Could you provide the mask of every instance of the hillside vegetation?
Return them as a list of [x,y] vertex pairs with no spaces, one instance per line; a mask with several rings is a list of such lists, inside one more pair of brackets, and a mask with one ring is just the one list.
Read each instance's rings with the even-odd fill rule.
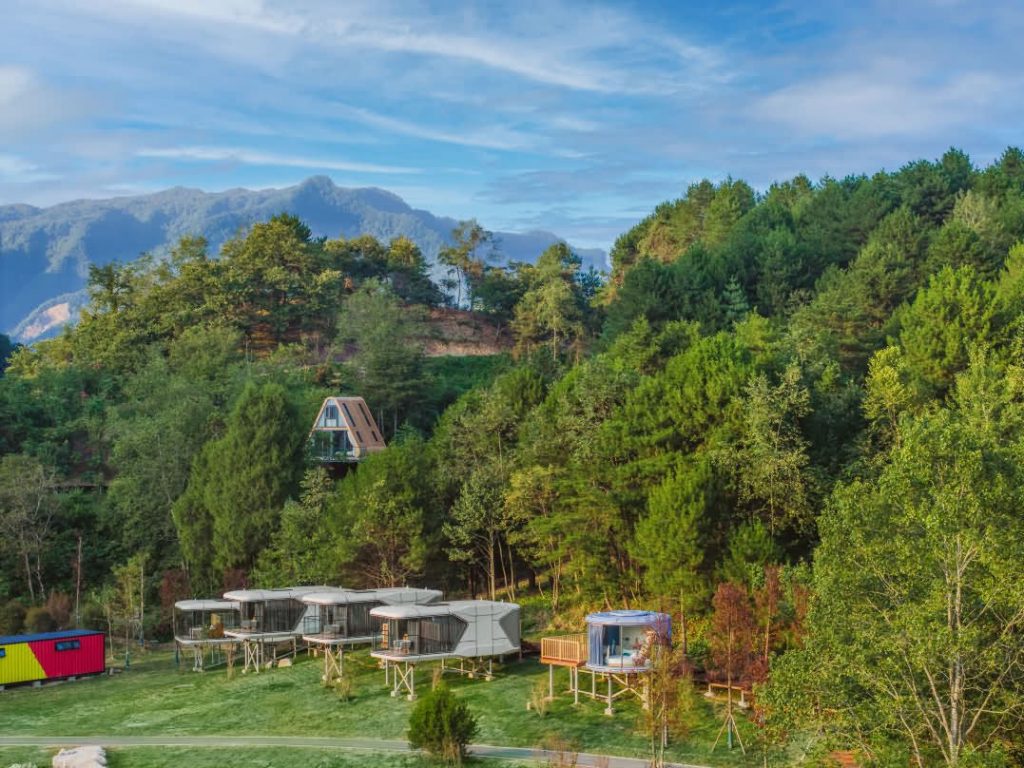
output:
[[[741,181],[701,182],[618,238],[607,285],[563,244],[551,246],[531,265],[493,266],[486,232],[466,222],[438,257],[448,271],[440,287],[429,280],[423,258],[408,240],[316,240],[298,219],[280,215],[227,242],[213,260],[199,240],[183,240],[168,263],[139,262],[93,269],[83,320],[59,338],[16,351],[0,384],[1,593],[8,628],[76,620],[137,632],[128,619],[144,598],[147,632],[165,631],[168,606],[176,597],[246,583],[430,584],[452,592],[529,599],[537,627],[577,627],[584,610],[643,605],[672,611],[683,660],[676,671],[756,686],[759,749],[779,755],[796,733],[812,739],[808,763],[840,746],[877,765],[1013,766],[1024,761],[1024,442],[1024,153],[1012,148],[983,170],[958,151],[872,176],[783,182],[759,195]],[[322,397],[330,392],[365,396],[391,444],[338,481],[306,460],[303,440]],[[424,360],[422,314],[446,303],[478,313],[515,340],[511,357],[490,363]]]
[[[432,264],[442,248],[451,245],[450,234],[458,222],[410,206],[396,194],[377,188],[339,188],[326,176],[314,176],[294,186],[259,190],[233,189],[211,193],[179,187],[148,194],[100,200],[78,200],[43,208],[22,205],[0,206],[0,270],[6,279],[0,284],[0,330],[10,333],[18,342],[31,342],[54,334],[69,320],[76,321],[87,298],[85,290],[89,267],[135,258],[145,252],[165,257],[182,236],[202,234],[214,250],[258,222],[283,212],[300,217],[316,236],[372,236],[384,242],[403,236],[413,241]],[[522,233],[495,233],[506,261],[530,261],[559,238],[550,232],[534,231]],[[580,255],[595,264],[604,264],[605,253],[587,250]]]

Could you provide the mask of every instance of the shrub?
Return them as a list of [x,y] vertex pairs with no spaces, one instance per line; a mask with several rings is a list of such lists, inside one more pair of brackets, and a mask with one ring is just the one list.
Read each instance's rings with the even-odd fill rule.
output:
[[42,633],[56,631],[57,625],[50,613],[43,606],[36,606],[29,609],[25,616],[25,628],[28,632],[35,633]]
[[465,704],[459,701],[445,685],[439,685],[416,704],[410,716],[408,737],[411,745],[420,748],[450,764],[460,765],[465,756],[467,747],[478,731],[476,719]]
[[348,702],[354,699],[353,691],[354,689],[352,678],[346,675],[335,679],[332,684],[335,691],[339,698],[343,702]]
[[11,600],[0,607],[0,634],[5,634],[14,635],[20,633],[24,626],[26,611],[25,607],[17,600]]
[[530,708],[537,713],[539,717],[544,718],[547,713],[549,705],[551,700],[548,698],[549,688],[547,680],[543,677],[539,677],[535,682],[531,689],[529,701]]

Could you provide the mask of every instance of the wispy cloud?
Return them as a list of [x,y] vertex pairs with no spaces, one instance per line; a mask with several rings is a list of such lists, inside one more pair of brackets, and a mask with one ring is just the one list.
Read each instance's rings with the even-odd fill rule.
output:
[[419,169],[410,167],[382,165],[325,158],[315,158],[264,152],[240,148],[199,146],[152,148],[141,148],[134,153],[139,157],[169,159],[206,162],[210,161],[236,163],[272,167],[294,167],[314,170],[319,169],[371,174],[412,174],[419,173]]
[[[87,6],[76,6],[77,11],[145,24],[164,25],[175,20],[191,26],[229,27],[296,39],[335,50],[371,51],[466,62],[547,86],[598,93],[664,93],[691,87],[720,68],[725,59],[715,49],[675,35],[607,6],[594,5],[582,7],[554,2],[507,7],[494,19],[481,12],[426,12],[414,6],[397,7],[372,3],[338,5],[332,2],[283,3],[260,0],[97,0]],[[233,44],[231,54],[238,55],[239,47]],[[627,52],[626,60],[615,54]]]
[[432,128],[427,125],[392,117],[363,108],[338,104],[334,104],[330,106],[334,113],[360,123],[387,131],[390,133],[438,142],[497,150],[519,150],[533,148],[538,145],[538,139],[515,130],[499,126],[482,130],[474,129],[449,131]]
[[44,83],[35,72],[26,67],[0,65],[0,139],[16,139],[83,114],[86,107],[86,101],[81,95],[60,92]]
[[7,154],[0,154],[0,180],[21,184],[52,180],[59,178],[56,174],[46,172],[33,163],[19,156]]
[[1020,76],[977,71],[957,74],[937,83],[931,78],[909,74],[899,61],[878,62],[870,71],[845,72],[813,79],[782,88],[755,102],[752,112],[756,118],[769,120],[804,135],[853,140],[946,133],[953,127],[969,123],[1011,89],[1008,85],[1015,80],[1019,86]]

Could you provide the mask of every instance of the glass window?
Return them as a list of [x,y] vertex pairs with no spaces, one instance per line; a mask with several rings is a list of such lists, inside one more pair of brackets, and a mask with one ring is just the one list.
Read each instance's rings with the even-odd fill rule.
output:
[[60,641],[55,644],[55,650],[60,652],[65,651],[76,650],[80,648],[80,642],[77,640],[71,640],[67,641]]
[[322,413],[318,422],[318,426],[323,427],[336,427],[340,426],[339,415],[338,408],[334,405],[329,404],[323,408]]
[[6,649],[2,648],[0,648],[0,659],[1,659],[5,658],[6,654]]

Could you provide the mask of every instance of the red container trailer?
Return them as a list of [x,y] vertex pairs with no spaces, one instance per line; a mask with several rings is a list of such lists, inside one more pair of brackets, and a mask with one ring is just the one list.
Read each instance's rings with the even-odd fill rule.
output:
[[103,633],[89,630],[70,630],[68,631],[28,635],[0,636],[0,687],[13,684],[58,679],[103,673],[105,669],[105,637]]

